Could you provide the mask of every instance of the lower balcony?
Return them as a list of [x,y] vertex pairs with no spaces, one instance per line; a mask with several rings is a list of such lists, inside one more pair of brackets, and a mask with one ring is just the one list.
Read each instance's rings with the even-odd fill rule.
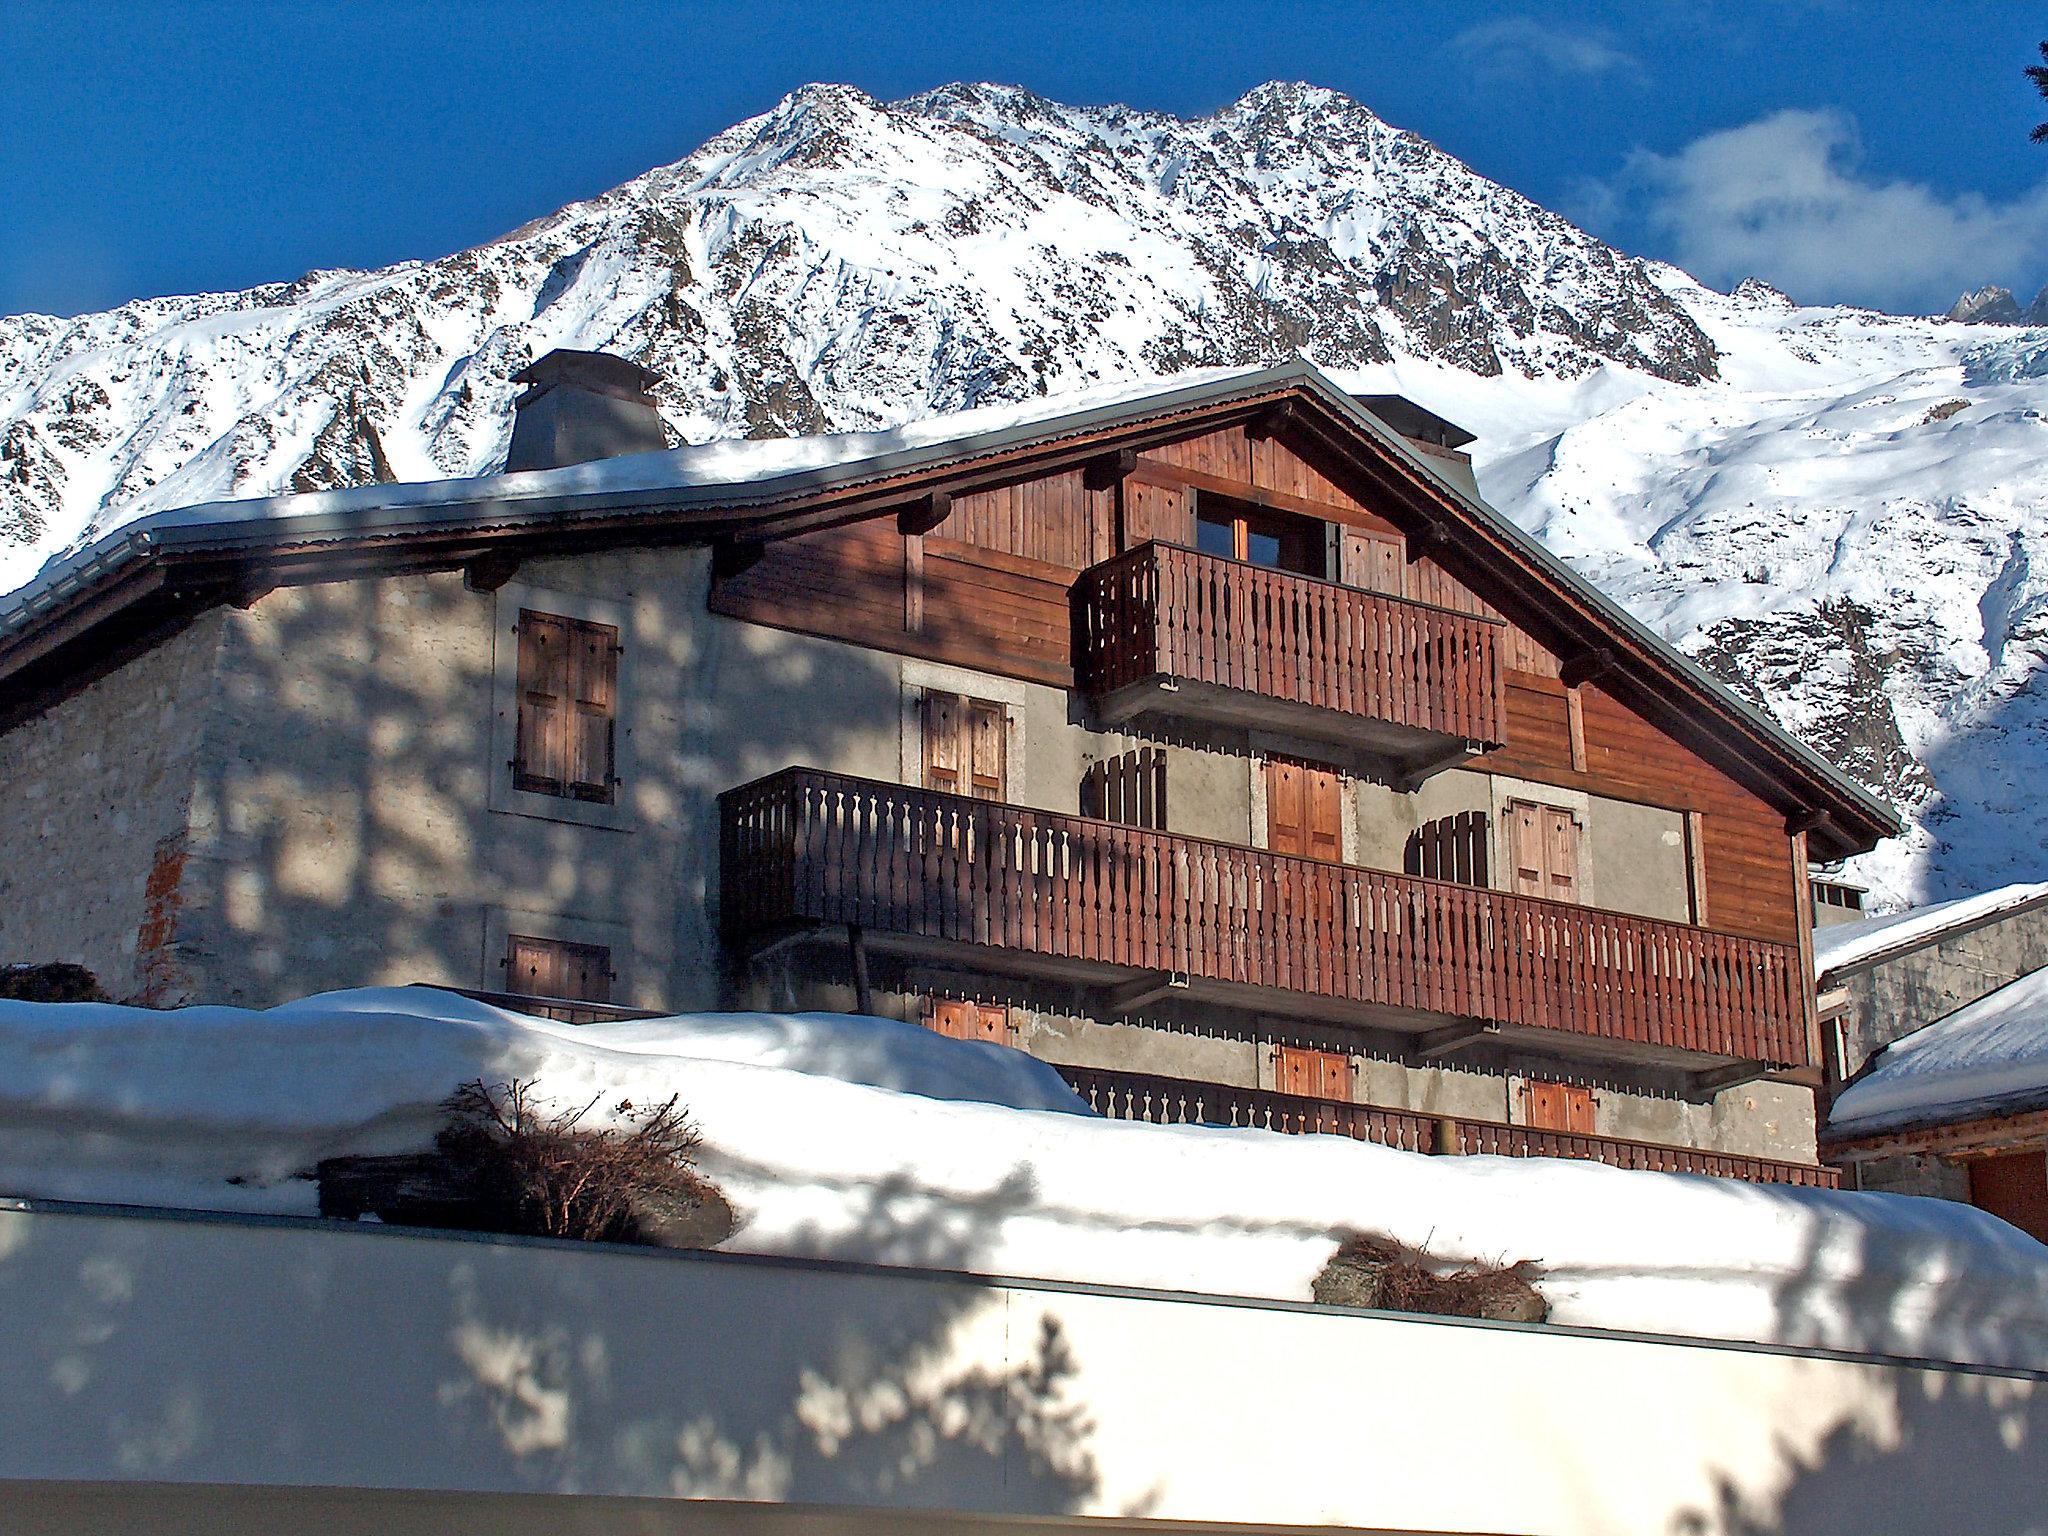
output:
[[1173,991],[1197,999],[1409,1031],[1428,1055],[1489,1034],[1521,1035],[1567,1053],[1657,1061],[1703,1073],[1733,1064],[1738,1073],[1807,1062],[1803,977],[1795,949],[1695,927],[817,771],[790,769],[721,796],[721,922],[728,943],[745,952],[793,931],[845,924],[881,944],[997,969],[1115,986],[1127,1009]]
[[1162,1124],[1205,1124],[1293,1133],[1338,1134],[1414,1152],[1589,1160],[1620,1168],[1692,1174],[1822,1188],[1839,1188],[1839,1173],[1833,1168],[1750,1155],[1680,1147],[1620,1138],[1548,1130],[1116,1070],[1060,1066],[1060,1073],[1092,1109],[1107,1118]]

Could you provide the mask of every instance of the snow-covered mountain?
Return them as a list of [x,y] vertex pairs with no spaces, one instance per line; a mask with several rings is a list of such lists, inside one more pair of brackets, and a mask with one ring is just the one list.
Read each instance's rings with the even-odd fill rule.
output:
[[1477,431],[1481,482],[1494,502],[1717,670],[1754,676],[1766,707],[1914,816],[1913,831],[1860,870],[1889,900],[1938,895],[2048,870],[2048,827],[2031,811],[2029,781],[2048,764],[2048,704],[2033,687],[2048,641],[2048,331],[1801,308],[1757,282],[1721,296],[1673,269],[1627,257],[1342,95],[1277,83],[1203,119],[1059,105],[1011,88],[959,85],[888,105],[844,87],[810,86],[681,160],[469,252],[373,272],[323,272],[242,293],[140,301],[101,315],[0,319],[0,591],[24,581],[42,560],[145,510],[223,496],[478,472],[503,457],[513,372],[556,345],[621,351],[661,373],[664,414],[679,440],[861,428],[1111,379],[1304,354],[1360,388],[1400,390]]

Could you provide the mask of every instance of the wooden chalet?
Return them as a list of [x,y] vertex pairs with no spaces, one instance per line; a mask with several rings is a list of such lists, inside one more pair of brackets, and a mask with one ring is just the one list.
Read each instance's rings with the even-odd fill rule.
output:
[[[1459,428],[1398,398],[1354,399],[1299,362],[803,444],[728,444],[430,487],[371,487],[148,518],[44,578],[0,613],[1,770],[34,776],[119,714],[122,680],[179,646],[204,652],[153,688],[207,690],[190,779],[233,803],[170,818],[124,909],[75,943],[56,919],[9,926],[7,958],[75,958],[155,993],[254,1000],[328,984],[427,979],[594,1013],[693,1006],[860,1007],[1045,1055],[1105,1114],[1343,1133],[1419,1150],[1576,1156],[1632,1166],[1824,1184],[1812,1150],[1816,1044],[1808,859],[1840,859],[1897,830],[1890,812],[1617,609],[1477,498]],[[346,879],[324,866],[304,816],[352,827]],[[293,688],[327,701],[297,717],[323,748],[289,746]],[[112,787],[50,787],[83,820]],[[30,828],[15,806],[0,849],[16,865]],[[55,877],[89,879],[95,856],[65,847]],[[263,673],[304,675],[260,700]]]

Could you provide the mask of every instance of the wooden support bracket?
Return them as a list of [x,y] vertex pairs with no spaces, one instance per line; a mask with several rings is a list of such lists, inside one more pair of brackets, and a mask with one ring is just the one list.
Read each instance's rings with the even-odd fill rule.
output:
[[945,491],[935,491],[899,511],[897,520],[899,531],[906,535],[923,535],[931,532],[945,522],[952,509],[952,496]]
[[1121,449],[1090,461],[1083,468],[1083,484],[1088,490],[1101,491],[1112,489],[1135,470],[1138,455],[1134,449]]
[[494,593],[508,583],[516,573],[521,563],[517,555],[501,550],[490,550],[472,559],[464,568],[465,583],[472,590],[483,593]]
[[1758,1061],[1739,1061],[1726,1066],[1708,1069],[1692,1074],[1691,1082],[1694,1093],[1701,1096],[1707,1096],[1763,1078],[1770,1069],[1765,1063]]
[[1105,1014],[1114,1017],[1137,1011],[1171,995],[1187,993],[1190,979],[1183,973],[1154,972],[1111,992],[1105,1000]]
[[1617,666],[1617,658],[1613,650],[1603,647],[1581,653],[1564,660],[1560,667],[1560,680],[1566,688],[1576,688],[1607,674]]
[[1466,740],[1431,757],[1406,764],[1395,779],[1393,787],[1400,793],[1414,793],[1426,781],[1438,773],[1458,766],[1488,751],[1485,743]]
[[1476,1020],[1469,1020],[1427,1032],[1417,1037],[1416,1048],[1418,1056],[1428,1059],[1454,1052],[1478,1041],[1498,1036],[1501,1031],[1499,1025]]
[[862,926],[848,923],[846,930],[851,974],[855,995],[855,1010],[859,1015],[872,1015],[873,1007],[866,943]]
[[759,562],[765,551],[766,543],[756,540],[721,539],[714,544],[712,561],[713,575],[720,579],[729,579],[740,575]]
[[1268,440],[1277,436],[1295,421],[1297,414],[1293,401],[1283,401],[1259,413],[1246,423],[1247,435],[1254,441]]
[[1404,533],[1405,556],[1408,563],[1413,564],[1432,548],[1447,542],[1447,528],[1442,522],[1432,518],[1426,518]]

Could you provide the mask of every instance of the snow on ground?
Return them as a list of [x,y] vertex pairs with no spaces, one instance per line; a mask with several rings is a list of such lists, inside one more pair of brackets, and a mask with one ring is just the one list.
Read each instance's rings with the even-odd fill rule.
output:
[[1871,1071],[1848,1086],[1834,1102],[1829,1123],[1835,1131],[1868,1134],[1929,1119],[1958,1120],[2015,1108],[2021,1103],[2048,1099],[2048,969],[2033,972],[1887,1045],[1874,1059]]
[[426,988],[331,993],[262,1012],[211,1006],[162,1013],[110,1005],[0,1004],[0,1194],[310,1214],[317,1195],[300,1171],[335,1153],[421,1150],[432,1140],[439,1100],[465,1080],[531,1078],[559,1105],[653,1103],[679,1092],[705,1135],[704,1164],[743,1219],[730,1249],[955,1268],[1025,1277],[1304,1300],[1343,1230],[1374,1229],[1448,1259],[1537,1260],[1558,1322],[2048,1368],[2048,1249],[1982,1212],[1934,1200],[1787,1189],[1540,1160],[1424,1157],[1345,1139],[1103,1121],[1087,1113],[1048,1066],[1002,1046],[953,1042],[897,1021],[825,1015],[708,1015],[570,1028]]
[[1817,978],[1889,952],[1916,947],[1954,929],[1978,924],[2048,896],[2048,884],[2013,884],[1944,902],[1853,922],[1829,925],[1815,930],[1812,944]]

